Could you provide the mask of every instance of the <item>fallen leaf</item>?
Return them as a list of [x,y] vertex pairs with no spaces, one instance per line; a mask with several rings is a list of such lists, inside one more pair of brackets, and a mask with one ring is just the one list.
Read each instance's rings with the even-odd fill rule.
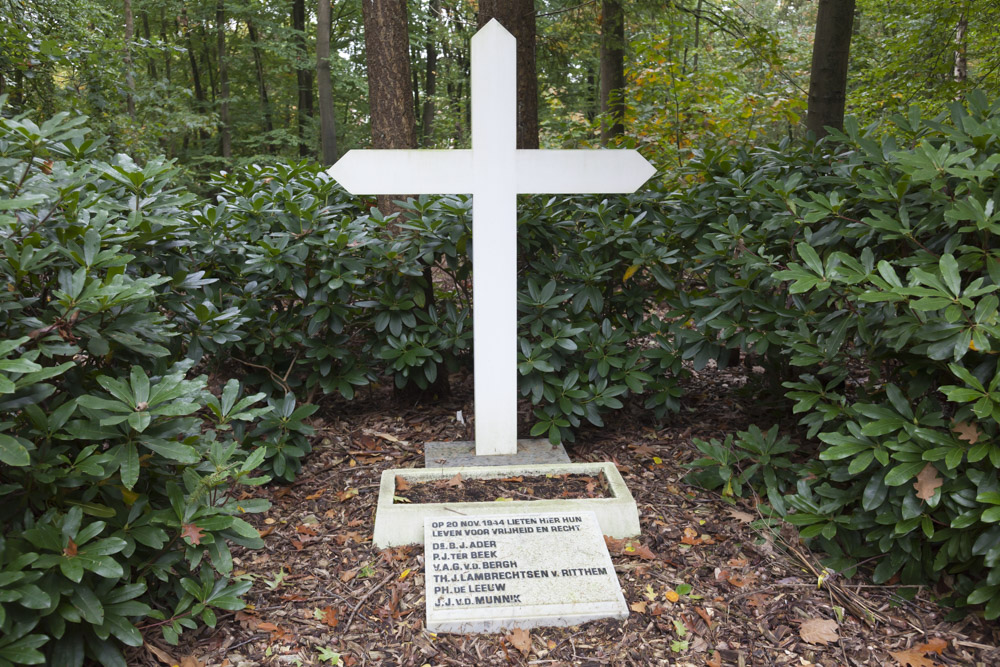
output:
[[918,648],[894,652],[889,652],[892,657],[898,663],[899,667],[938,667],[934,661],[925,657],[923,652]]
[[355,578],[359,570],[358,568],[354,568],[343,572],[339,575],[340,580],[345,583],[350,581]]
[[651,585],[647,585],[644,592],[644,596],[650,601],[655,601],[658,596],[656,592]]
[[264,529],[258,531],[261,538],[265,537],[269,535],[273,532],[275,527],[272,525]]
[[74,541],[70,538],[68,538],[68,544],[63,551],[63,555],[69,558],[77,556],[78,548]]
[[633,453],[639,456],[651,456],[654,454],[654,450],[647,444],[642,444],[632,448]]
[[397,475],[395,477],[395,490],[398,492],[406,491],[412,489],[410,484],[404,477]]
[[316,536],[318,532],[313,526],[302,524],[295,527],[296,532],[300,534],[312,537]]
[[943,480],[938,476],[938,472],[935,466],[931,463],[927,463],[917,476],[917,480],[913,485],[917,492],[917,497],[923,500],[930,500],[934,495],[935,489],[943,485]]
[[714,651],[711,657],[706,657],[706,667],[722,667],[722,662],[721,655],[719,651]]
[[327,489],[326,488],[322,488],[315,493],[306,496],[306,500],[314,500],[320,498],[324,494]]
[[834,642],[839,640],[838,629],[838,624],[835,620],[821,619],[811,619],[802,623],[799,630],[800,637],[805,641],[811,644],[817,644],[826,645],[830,642]]
[[177,667],[204,667],[205,663],[193,655],[183,657]]
[[648,602],[644,601],[639,602],[635,602],[630,605],[631,610],[637,613],[645,614]]
[[515,483],[519,483],[523,482],[523,476],[517,476],[513,477],[502,478],[500,481],[505,482]]
[[337,497],[339,502],[345,502],[351,498],[358,495],[358,489],[352,487],[344,491],[337,493]]
[[457,473],[457,474],[446,482],[446,486],[460,489],[464,487],[463,479],[461,473]]
[[948,648],[948,643],[945,639],[939,638],[933,638],[926,643],[919,645],[916,649],[924,653],[933,652],[940,655]]
[[339,622],[336,609],[332,607],[327,607],[321,611],[320,620],[326,625],[331,628],[333,628],[337,626]]
[[181,538],[189,538],[193,545],[200,545],[201,539],[204,535],[204,532],[195,524],[182,524]]
[[257,624],[255,629],[264,632],[268,632],[273,633],[279,631],[280,628],[276,624],[268,622],[262,622]]
[[665,594],[665,598],[672,603],[679,602],[680,596],[676,591],[672,590],[668,590]]
[[655,553],[646,545],[639,545],[635,550],[635,555],[641,559],[648,560],[654,560],[656,557]]
[[506,637],[507,641],[512,645],[519,650],[526,656],[530,653],[532,645],[530,633],[522,628],[514,628]]
[[177,665],[178,661],[165,651],[147,642],[144,646],[154,657],[164,664],[172,666]]
[[400,443],[401,441],[396,437],[388,433],[379,432],[375,432],[374,435],[378,437],[393,443]]
[[730,517],[744,523],[751,523],[756,519],[751,514],[734,509],[730,509],[726,511]]
[[981,434],[976,425],[964,422],[957,422],[952,427],[953,432],[957,433],[960,440],[964,440],[971,444],[975,444],[979,439]]
[[624,547],[625,539],[618,539],[605,535],[603,535],[607,547],[610,552],[616,555],[620,554]]

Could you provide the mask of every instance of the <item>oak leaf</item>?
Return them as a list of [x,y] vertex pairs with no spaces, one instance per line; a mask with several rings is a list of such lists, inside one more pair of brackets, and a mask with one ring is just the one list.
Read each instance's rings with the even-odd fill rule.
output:
[[924,653],[934,652],[940,655],[948,648],[948,643],[945,639],[939,638],[933,638],[926,643],[919,645],[916,649]]
[[938,667],[934,661],[925,657],[924,652],[918,648],[901,651],[889,652],[893,659],[897,662],[899,667]]
[[181,537],[189,539],[193,545],[200,545],[202,537],[206,534],[195,524],[185,524],[182,525]]
[[507,641],[525,655],[530,653],[532,646],[531,637],[529,632],[521,628],[514,628],[506,637]]
[[462,479],[461,473],[457,473],[457,474],[446,482],[446,486],[460,489],[464,487],[463,477]]
[[975,444],[979,439],[981,434],[975,424],[971,424],[963,421],[961,422],[954,423],[952,427],[953,432],[957,433],[960,440],[965,440],[971,445]]
[[642,444],[632,448],[633,453],[639,456],[653,456],[655,452],[648,444]]
[[410,490],[411,486],[409,482],[406,479],[399,475],[395,475],[395,491],[400,492]]
[[726,511],[730,517],[744,523],[752,523],[755,518],[751,514],[734,509],[730,509]]
[[835,620],[821,619],[811,619],[802,623],[799,630],[800,637],[808,643],[825,645],[839,640],[838,629],[838,624]]
[[917,481],[912,485],[917,492],[916,496],[923,500],[929,500],[934,496],[935,490],[943,484],[943,480],[938,476],[938,472],[935,466],[928,462],[917,476]]
[[332,607],[327,607],[321,610],[320,615],[320,620],[326,625],[331,628],[333,628],[337,626],[339,622],[336,609]]

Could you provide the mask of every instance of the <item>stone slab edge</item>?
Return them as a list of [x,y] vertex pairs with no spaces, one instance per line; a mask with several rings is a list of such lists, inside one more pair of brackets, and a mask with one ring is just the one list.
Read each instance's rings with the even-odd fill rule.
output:
[[[396,546],[422,544],[424,539],[424,518],[435,516],[451,517],[497,514],[527,514],[545,512],[593,511],[596,515],[603,534],[618,539],[639,536],[640,529],[636,502],[614,464],[609,462],[581,462],[573,463],[512,466],[389,469],[382,472],[374,529],[373,542],[378,549]],[[536,501],[429,503],[393,503],[396,475],[408,481],[425,482],[452,478],[457,474],[469,479],[488,479],[509,477],[567,473],[595,475],[602,472],[609,483],[610,498],[557,499]]]
[[517,453],[508,455],[476,456],[474,441],[428,442],[424,444],[425,468],[494,466],[503,465],[525,465],[559,463],[567,463],[571,462],[563,444],[553,445],[546,439],[518,439],[517,444]]

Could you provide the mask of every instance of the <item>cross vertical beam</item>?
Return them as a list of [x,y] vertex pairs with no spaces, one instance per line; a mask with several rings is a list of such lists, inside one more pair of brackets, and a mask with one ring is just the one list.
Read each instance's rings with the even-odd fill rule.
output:
[[517,452],[517,213],[516,198],[519,193],[633,192],[656,172],[635,150],[516,150],[516,40],[494,19],[472,38],[472,150],[351,150],[326,172],[353,194],[401,193],[420,194],[449,193],[471,193],[473,197],[473,315],[475,390],[475,442],[477,455],[511,455]]
[[475,416],[476,455],[510,455],[516,453],[517,417],[517,384],[516,185],[516,39],[505,30],[483,32],[472,44],[472,135],[474,174],[473,207],[473,305]]

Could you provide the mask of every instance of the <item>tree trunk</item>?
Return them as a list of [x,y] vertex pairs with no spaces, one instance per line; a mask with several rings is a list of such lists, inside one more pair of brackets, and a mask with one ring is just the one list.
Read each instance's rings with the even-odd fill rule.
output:
[[296,32],[295,39],[299,49],[296,71],[298,96],[297,115],[297,125],[299,144],[299,153],[301,157],[307,157],[311,152],[306,137],[306,132],[313,116],[312,89],[312,72],[307,64],[307,52],[305,30],[305,5],[304,0],[293,0],[293,10],[292,15],[293,27]]
[[535,52],[536,30],[534,0],[479,0],[478,27],[483,27],[492,19],[496,19],[517,39],[517,149],[534,149],[539,147],[537,74],[536,69]]
[[440,0],[431,0],[429,11],[431,18],[428,25],[428,32],[425,43],[426,58],[425,75],[425,85],[424,102],[422,112],[422,127],[421,136],[424,147],[432,146],[434,142],[433,132],[434,128],[435,105],[434,98],[436,93],[437,77],[437,46],[435,40],[434,26],[437,19],[440,15]]
[[225,10],[225,0],[217,0],[216,9],[217,55],[217,59],[219,74],[220,98],[220,144],[222,157],[227,158],[231,157],[232,153],[229,108],[229,90],[228,67],[226,53],[225,27],[226,23]]
[[[144,35],[147,45],[151,44],[151,35],[148,12],[142,10],[141,15]],[[155,61],[151,53],[147,57],[147,70],[151,80],[155,81],[158,77]]]
[[126,96],[127,110],[130,117],[134,122],[135,118],[135,103],[134,99],[135,89],[135,85],[131,52],[131,48],[134,32],[134,22],[132,8],[132,0],[124,0],[125,35],[124,36],[124,56],[126,87]]
[[186,9],[182,7],[183,31],[186,39],[187,51],[188,52],[194,90],[196,100],[201,108],[205,100],[205,96],[201,81],[194,45]]
[[602,4],[600,66],[600,88],[602,120],[601,125],[601,144],[606,146],[614,138],[624,135],[625,96],[624,53],[625,39],[622,0],[603,0]]
[[826,126],[842,129],[845,110],[850,43],[853,29],[855,0],[819,0],[810,76],[809,96],[806,127],[818,137],[826,136]]
[[[365,31],[365,43],[367,63],[372,147],[376,149],[403,149],[416,147],[415,124],[412,99],[406,0],[363,0],[362,6]],[[380,211],[386,215],[400,210],[391,202],[402,195],[382,195],[377,198]]]
[[264,72],[262,55],[260,50],[258,34],[254,25],[251,20],[247,19],[246,23],[254,60],[260,101],[265,131],[269,133],[273,131],[273,124],[272,113]]
[[965,82],[968,74],[967,47],[968,15],[969,6],[967,5],[963,7],[956,29],[955,36],[956,47],[954,53],[953,79],[957,82]]
[[164,62],[165,78],[168,85],[171,83],[171,61],[170,48],[168,45],[166,30],[166,24],[165,11],[162,6],[160,9],[160,34],[161,40],[164,46]]
[[211,100],[214,105],[218,98],[216,74],[215,68],[213,67],[211,49],[209,45],[209,41],[203,25],[199,25],[199,33],[203,47],[202,52],[203,63],[209,75],[209,80],[211,96]]
[[331,7],[330,0],[319,0],[317,12],[317,86],[320,121],[321,158],[324,165],[333,165],[337,158],[336,135],[330,61],[331,15]]

